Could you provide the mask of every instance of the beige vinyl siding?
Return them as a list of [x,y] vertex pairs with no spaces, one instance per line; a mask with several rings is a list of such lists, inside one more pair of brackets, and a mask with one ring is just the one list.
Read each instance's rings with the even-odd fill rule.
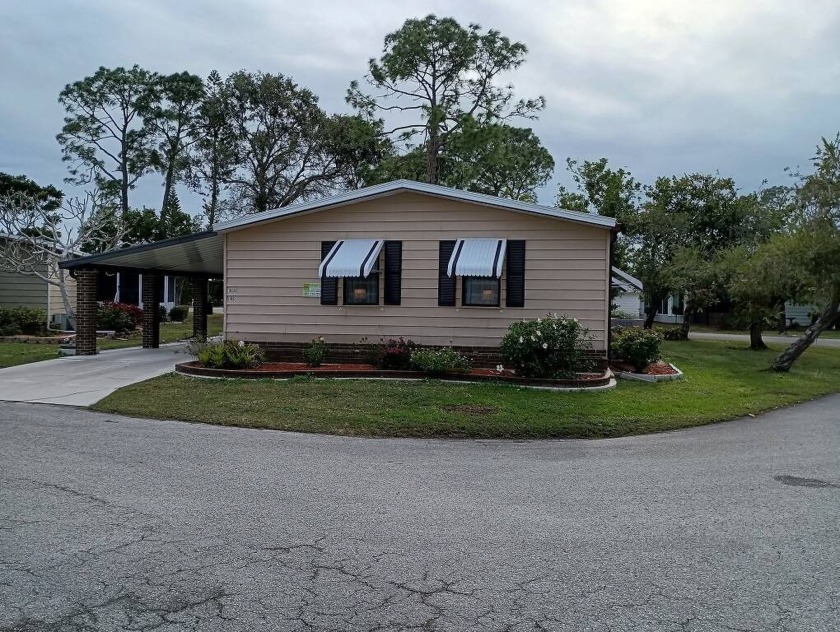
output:
[[[373,341],[383,338],[403,336],[422,344],[480,346],[497,346],[511,321],[555,312],[577,318],[594,333],[596,348],[603,350],[607,324],[609,275],[608,266],[609,230],[565,221],[430,197],[414,193],[401,194],[291,218],[227,233],[225,251],[225,333],[229,338],[261,342],[304,342],[319,334],[334,342],[355,342],[364,336]],[[505,308],[505,276],[502,280],[501,308],[460,307],[462,291],[460,278],[457,283],[458,307],[438,307],[438,241],[468,237],[495,237],[526,240],[525,308]],[[322,306],[318,298],[303,298],[303,283],[317,283],[321,241],[356,238],[378,238],[403,241],[402,305],[394,306]],[[380,303],[384,295],[384,274],[380,274]]]
[[47,309],[47,284],[36,276],[0,271],[0,307],[13,307],[20,306]]

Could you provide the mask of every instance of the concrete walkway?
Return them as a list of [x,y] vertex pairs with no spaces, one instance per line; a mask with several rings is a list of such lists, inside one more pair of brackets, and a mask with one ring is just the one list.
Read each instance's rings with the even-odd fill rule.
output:
[[[749,336],[745,334],[732,334],[712,332],[698,332],[690,331],[689,338],[693,340],[708,340],[737,341],[749,343]],[[763,335],[763,339],[765,343],[771,343],[788,345],[796,340],[798,336]],[[819,338],[815,341],[814,346],[840,348],[840,339],[832,338]]]
[[130,348],[103,351],[95,356],[72,356],[0,369],[0,401],[43,403],[73,406],[89,406],[122,387],[171,372],[176,364],[188,360],[183,343],[173,343],[157,349]]

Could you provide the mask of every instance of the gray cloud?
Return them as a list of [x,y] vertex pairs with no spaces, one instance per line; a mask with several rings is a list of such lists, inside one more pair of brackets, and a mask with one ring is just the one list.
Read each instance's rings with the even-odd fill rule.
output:
[[[112,2],[46,0],[39,2],[6,4],[0,23],[0,169],[59,184],[66,174],[54,136],[61,128],[63,112],[55,99],[65,84],[90,74],[99,66],[138,65],[164,73],[185,69],[204,76],[214,67],[224,74],[240,68],[285,73],[317,93],[328,111],[345,111],[344,95],[350,80],[363,77],[368,59],[381,51],[383,35],[398,28],[404,20],[431,12],[482,25],[529,44],[528,63],[509,77],[521,96],[545,95],[549,104],[539,121],[530,123],[558,162],[557,180],[567,180],[562,168],[565,157],[588,158],[608,157],[648,182],[657,176],[699,171],[731,174],[744,189],[755,189],[763,180],[784,181],[783,167],[806,163],[820,137],[840,130],[837,112],[840,72],[840,45],[834,35],[840,25],[840,4],[823,0],[810,0],[808,10],[787,1],[708,0],[702,3],[610,0],[522,1],[494,0],[367,2],[249,0],[245,2],[152,0]],[[134,196],[134,204],[157,204],[160,183],[151,175]],[[542,202],[551,202],[554,186],[542,192]],[[197,205],[197,200],[182,190],[187,205]]]

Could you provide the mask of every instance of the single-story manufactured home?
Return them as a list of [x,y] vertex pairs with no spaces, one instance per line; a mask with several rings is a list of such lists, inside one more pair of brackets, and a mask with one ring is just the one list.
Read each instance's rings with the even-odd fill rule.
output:
[[602,356],[608,348],[611,274],[611,249],[616,227],[613,219],[411,181],[401,180],[243,217],[216,226],[213,231],[64,262],[78,276],[135,269],[148,277],[179,273],[205,283],[193,287],[195,297],[206,296],[206,278],[224,277],[224,335],[229,339],[259,343],[268,349],[303,345],[320,335],[335,345],[402,337],[423,345],[444,345],[476,350],[497,347],[511,322],[555,313],[578,319],[593,334],[593,348]]
[[613,266],[612,271],[613,304],[616,310],[632,316],[632,318],[643,318],[644,314],[643,285],[641,281],[623,270]]

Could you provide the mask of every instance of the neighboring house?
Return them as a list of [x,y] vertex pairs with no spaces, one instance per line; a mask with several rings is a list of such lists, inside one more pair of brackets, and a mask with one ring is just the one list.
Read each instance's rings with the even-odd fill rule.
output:
[[[10,272],[0,271],[0,308],[21,306],[44,309],[46,313],[46,324],[64,329],[68,328],[67,316],[61,296],[59,288],[33,275],[26,275]],[[67,284],[68,294],[71,304],[75,305],[76,295],[75,281],[67,275]]]
[[634,318],[641,318],[644,314],[644,304],[642,296],[643,288],[642,282],[619,268],[612,266],[612,286],[614,293],[612,302],[615,306],[616,310],[629,314],[633,314]]
[[420,344],[468,347],[497,347],[511,322],[556,313],[579,319],[593,334],[595,350],[605,353],[610,303],[610,241],[614,219],[572,212],[410,181],[398,181],[312,202],[248,216],[216,226],[225,239],[225,336],[264,344],[303,343],[323,334],[332,343],[354,343],[365,337],[371,341],[403,336]]
[[670,324],[681,324],[683,321],[684,305],[681,294],[672,294],[661,302],[657,313],[655,317],[655,322]]

